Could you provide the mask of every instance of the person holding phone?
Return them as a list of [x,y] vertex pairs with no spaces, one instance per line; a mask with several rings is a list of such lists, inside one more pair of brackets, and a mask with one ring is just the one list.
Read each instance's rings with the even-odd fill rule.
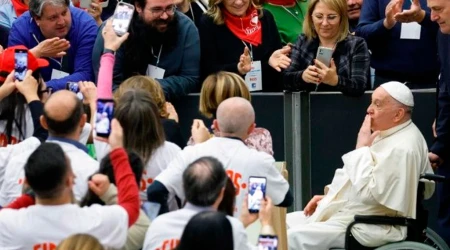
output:
[[[338,91],[350,96],[361,96],[370,84],[368,81],[370,60],[367,45],[364,39],[349,34],[349,26],[347,8],[346,2],[335,0],[311,0],[309,4],[304,24],[304,34],[300,35],[298,40],[292,50],[291,57],[291,64],[283,73],[283,81],[285,89],[291,91]],[[327,60],[317,60],[317,55],[321,53],[328,53]]]

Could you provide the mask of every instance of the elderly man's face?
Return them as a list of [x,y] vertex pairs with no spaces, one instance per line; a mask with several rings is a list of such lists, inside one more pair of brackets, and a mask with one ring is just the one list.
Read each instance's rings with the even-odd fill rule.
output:
[[442,33],[446,34],[450,34],[450,1],[446,0],[427,0],[427,4],[428,6],[431,10],[431,20],[437,22],[439,26]]
[[372,131],[378,131],[376,130],[383,131],[389,129],[397,125],[395,122],[395,117],[399,108],[399,104],[381,87],[379,87],[372,93],[372,99],[371,103],[368,108],[367,111],[371,118]]
[[68,6],[56,6],[49,4],[45,4],[42,11],[42,16],[36,19],[37,24],[38,24],[41,31],[45,38],[47,39],[56,37],[63,38],[67,35],[71,27],[71,14]]
[[348,12],[349,20],[358,20],[360,16],[361,9],[363,2],[363,0],[347,0]]

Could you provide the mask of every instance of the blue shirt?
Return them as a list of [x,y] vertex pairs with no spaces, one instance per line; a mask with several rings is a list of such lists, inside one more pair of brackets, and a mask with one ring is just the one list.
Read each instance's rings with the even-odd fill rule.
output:
[[[92,51],[98,28],[96,23],[92,17],[86,12],[80,9],[73,7],[69,7],[72,21],[71,26],[66,38],[70,43],[70,47],[66,52],[68,53],[62,58],[46,58],[50,64],[49,66],[41,69],[41,73],[48,86],[56,90],[64,89],[67,82],[89,81],[93,81],[92,60]],[[36,46],[46,39],[33,19],[28,10],[14,22],[11,29],[9,37],[9,46],[19,45],[23,45],[30,49]],[[64,71],[70,75],[59,79],[51,80],[52,70],[54,69]]]
[[[437,54],[436,35],[437,35],[438,25],[430,20],[430,15],[426,0],[420,0],[420,4],[426,12],[425,19],[420,23],[421,29],[420,40],[400,39],[401,23],[397,22],[391,30],[386,29],[383,24],[385,17],[385,9],[390,0],[366,0],[362,6],[361,13],[355,35],[363,37],[366,41],[371,52],[371,66],[376,70],[380,70],[393,71],[405,74],[419,75],[423,73],[434,71],[437,77],[439,66]],[[410,0],[405,0],[402,9],[409,9],[411,4]]]

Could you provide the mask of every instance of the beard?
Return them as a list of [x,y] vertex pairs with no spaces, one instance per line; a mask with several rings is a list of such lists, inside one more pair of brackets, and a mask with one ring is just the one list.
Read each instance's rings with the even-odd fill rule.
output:
[[[159,52],[161,44],[163,46],[163,50],[171,50],[177,45],[178,31],[178,18],[176,13],[172,16],[165,20],[161,19],[156,19],[150,22],[146,22],[136,12],[130,26],[129,38],[124,43],[124,78],[125,79],[134,75],[145,75],[146,70],[149,63],[153,56],[151,49],[153,48],[155,56]],[[166,28],[162,31],[157,27],[162,24],[166,24]]]

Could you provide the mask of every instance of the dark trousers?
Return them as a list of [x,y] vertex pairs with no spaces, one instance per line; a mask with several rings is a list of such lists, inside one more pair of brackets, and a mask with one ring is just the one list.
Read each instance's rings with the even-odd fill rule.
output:
[[[450,181],[445,182],[437,184],[437,191],[439,207],[438,212],[438,219],[437,223],[438,225],[437,232],[446,242],[450,247]],[[450,162],[446,161],[443,165],[439,167],[437,173],[447,177],[447,179],[450,179]]]

